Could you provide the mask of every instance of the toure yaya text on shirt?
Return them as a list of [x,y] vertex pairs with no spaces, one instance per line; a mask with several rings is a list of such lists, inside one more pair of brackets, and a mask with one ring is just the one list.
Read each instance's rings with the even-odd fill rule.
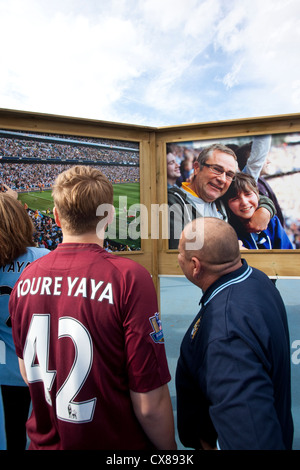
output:
[[109,304],[113,304],[113,296],[112,285],[110,282],[106,283],[85,277],[80,278],[76,277],[73,278],[69,276],[65,278],[61,276],[52,278],[47,276],[45,277],[41,277],[21,280],[18,286],[17,293],[18,297],[29,295],[47,295],[60,296],[63,292],[67,292],[67,296],[71,296],[76,297],[80,296],[101,302],[105,300],[109,302]]

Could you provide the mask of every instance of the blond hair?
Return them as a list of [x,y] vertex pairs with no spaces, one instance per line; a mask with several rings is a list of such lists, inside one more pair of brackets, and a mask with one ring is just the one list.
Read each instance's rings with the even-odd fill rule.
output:
[[60,220],[64,228],[69,232],[73,234],[82,234],[96,230],[97,225],[105,216],[96,216],[97,208],[101,205],[113,205],[113,188],[111,183],[101,171],[89,166],[77,165],[61,173],[57,178],[54,184],[52,192],[54,203],[59,215]]
[[33,232],[34,230],[33,223],[25,209],[19,201],[7,193],[0,193],[0,267],[10,263],[23,254],[26,253],[27,247],[34,246],[33,237]]

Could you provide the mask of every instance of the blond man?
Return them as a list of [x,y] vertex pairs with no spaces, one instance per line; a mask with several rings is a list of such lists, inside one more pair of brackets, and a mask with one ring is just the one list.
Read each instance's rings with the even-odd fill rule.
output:
[[12,293],[10,305],[16,351],[20,358],[20,367],[31,391],[33,410],[27,427],[32,449],[175,449],[173,414],[167,383],[170,379],[161,330],[158,335],[156,330],[158,309],[155,291],[150,275],[143,267],[132,261],[106,252],[103,248],[105,230],[113,215],[113,188],[107,178],[98,170],[85,166],[75,166],[59,175],[53,187],[54,216],[63,233],[63,243],[48,256],[45,263],[36,263],[28,269]]

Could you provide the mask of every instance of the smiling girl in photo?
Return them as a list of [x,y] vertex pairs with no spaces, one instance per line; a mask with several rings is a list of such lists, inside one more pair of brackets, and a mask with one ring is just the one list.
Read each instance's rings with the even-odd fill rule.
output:
[[254,178],[244,173],[237,173],[227,192],[222,199],[226,206],[230,224],[234,227],[239,238],[242,242],[244,247],[248,249],[294,249],[292,244],[276,215],[271,219],[266,230],[256,233],[249,233],[247,230],[247,224],[258,206],[259,196],[259,192]]

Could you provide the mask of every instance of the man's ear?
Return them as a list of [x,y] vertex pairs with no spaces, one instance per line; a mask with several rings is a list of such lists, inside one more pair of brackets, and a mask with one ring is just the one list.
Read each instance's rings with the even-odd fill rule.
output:
[[112,205],[111,204],[110,210],[108,216],[107,225],[111,224],[113,221],[115,213],[115,207]]
[[103,204],[98,206],[96,213],[97,216],[101,216],[102,218],[97,224],[96,229],[97,237],[102,238],[104,233],[109,225],[112,224],[114,217],[115,213],[115,209],[113,205],[114,204]]
[[202,266],[200,261],[196,256],[192,257],[191,261],[193,264],[192,271],[192,275],[194,279],[198,279],[200,277],[201,269],[202,271]]
[[53,209],[53,213],[56,225],[60,227],[61,227],[61,225],[57,209],[56,208],[55,206]]
[[193,165],[194,171],[194,175],[198,174],[200,170],[200,165],[198,161],[196,161],[198,160],[194,161]]

